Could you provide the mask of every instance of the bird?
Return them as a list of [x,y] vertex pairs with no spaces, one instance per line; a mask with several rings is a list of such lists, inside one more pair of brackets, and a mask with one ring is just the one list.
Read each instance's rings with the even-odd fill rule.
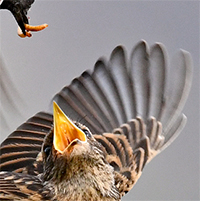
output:
[[140,177],[145,166],[158,154],[171,144],[182,130],[186,123],[186,117],[182,112],[190,90],[192,81],[192,59],[190,53],[180,49],[168,65],[167,57],[167,50],[163,44],[157,43],[149,47],[146,41],[142,40],[133,47],[129,59],[124,47],[120,45],[113,50],[108,61],[103,57],[97,60],[92,71],[86,70],[78,77],[73,79],[70,85],[66,86],[54,96],[51,102],[53,113],[44,111],[37,113],[20,126],[3,141],[0,147],[0,200],[22,200],[26,201],[33,200],[82,201],[120,201],[133,187]]
[[22,31],[24,35],[26,35],[26,31],[25,24],[29,24],[29,19],[28,21],[27,13],[31,6],[34,2],[34,0],[1,0],[0,3],[0,9],[6,9],[10,11],[14,17]]

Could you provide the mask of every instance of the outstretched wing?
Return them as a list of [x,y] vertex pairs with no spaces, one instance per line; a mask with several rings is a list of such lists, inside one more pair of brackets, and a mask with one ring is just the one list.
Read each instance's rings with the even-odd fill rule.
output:
[[[187,97],[191,83],[191,60],[190,55],[186,52],[181,50],[168,65],[166,59],[166,52],[164,46],[158,43],[149,49],[145,41],[141,41],[133,50],[128,61],[123,47],[119,46],[115,48],[111,55],[110,60],[101,59],[96,62],[93,73],[86,71],[79,77],[73,80],[71,84],[62,89],[54,98],[57,103],[68,116],[72,119],[80,122],[87,126],[92,132],[97,140],[102,144],[102,148],[107,157],[107,161],[114,167],[116,176],[116,185],[119,189],[122,195],[131,189],[141,174],[144,165],[148,162],[158,153],[168,146],[179,133],[185,124],[187,118],[181,113]],[[18,169],[10,167],[15,163],[13,155],[19,159],[21,151],[6,151],[0,156],[5,161],[0,168],[11,168],[12,171],[21,171],[22,168],[28,165],[30,174],[34,174],[36,170],[32,170],[37,166],[35,163],[35,158],[39,152],[44,136],[49,132],[52,126],[52,116],[42,113],[50,118],[46,121],[33,117],[32,122],[28,130],[31,130],[31,137],[25,140],[18,140],[17,143],[24,144],[31,146],[37,144],[38,148],[31,157],[31,161],[28,161],[28,154],[21,155],[23,162]],[[23,135],[19,127],[17,132],[12,134],[2,143],[1,150],[5,149],[5,146],[12,147],[16,142],[15,138]],[[26,124],[20,128],[30,135],[30,131],[27,131]],[[10,160],[5,154],[10,154]],[[48,126],[47,130],[42,128]]]
[[191,60],[189,53],[181,50],[172,60],[169,66],[167,62],[166,50],[162,44],[157,43],[149,49],[145,41],[141,41],[132,51],[130,59],[127,60],[124,48],[120,46],[114,49],[108,62],[102,59],[98,60],[92,73],[88,72],[84,72],[80,77],[73,80],[70,86],[65,87],[56,95],[54,99],[63,110],[67,114],[73,119],[80,121],[89,128],[95,134],[104,133],[103,135],[95,135],[95,137],[102,145],[108,161],[114,168],[116,172],[116,183],[122,195],[130,190],[140,176],[144,165],[173,141],[183,128],[186,122],[186,118],[182,111],[190,89],[192,77]]
[[165,48],[162,44],[156,43],[150,50],[144,40],[134,48],[131,54],[131,58],[127,61],[126,55],[123,47],[119,46],[114,49],[108,62],[103,59],[98,60],[95,65],[93,73],[86,71],[79,77],[74,79],[70,85],[62,89],[54,98],[54,99],[67,115],[68,115],[74,120],[80,121],[88,127],[92,133],[97,133],[110,132],[133,119],[138,117],[142,118],[145,124],[148,124],[148,120],[153,117],[162,124],[163,129],[163,134],[169,138],[169,132],[174,126],[176,121],[182,119],[182,110],[189,92],[191,81],[191,59],[189,54],[184,51],[180,51],[172,61],[171,68],[167,65]]
[[27,166],[29,173],[35,175],[42,172],[42,167],[41,169],[40,163],[36,162],[36,157],[37,159],[38,154],[41,150],[41,148],[45,135],[50,132],[51,128],[52,128],[53,118],[51,114],[40,112],[31,118],[26,122],[19,127],[1,144],[0,149],[0,171],[9,171],[22,172],[25,166]]
[[73,119],[81,122],[89,128],[92,132],[97,134],[106,132],[115,133],[123,133],[128,139],[133,150],[137,147],[138,142],[145,138],[148,138],[152,150],[151,157],[156,153],[162,150],[169,145],[172,140],[178,135],[185,124],[187,118],[182,114],[182,110],[188,95],[190,89],[192,77],[191,58],[189,53],[182,50],[177,53],[168,66],[166,51],[163,45],[159,43],[156,44],[149,49],[145,41],[141,41],[132,51],[130,59],[127,60],[124,48],[120,46],[114,49],[108,62],[102,59],[98,60],[95,65],[93,73],[86,71],[79,77],[74,79],[70,85],[62,89],[54,98],[63,111]]
[[26,201],[31,200],[51,200],[51,193],[50,189],[44,187],[41,181],[41,180],[34,176],[20,173],[8,172],[0,172],[0,200],[5,200],[9,201],[18,200],[22,200]]

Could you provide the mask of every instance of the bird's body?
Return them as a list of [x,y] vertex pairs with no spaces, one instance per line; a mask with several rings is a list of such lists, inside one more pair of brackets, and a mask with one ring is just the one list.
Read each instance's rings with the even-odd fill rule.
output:
[[[119,201],[134,186],[141,174],[145,164],[170,144],[184,126],[186,117],[181,113],[191,84],[191,60],[189,54],[182,50],[172,63],[176,64],[168,82],[165,50],[161,44],[156,44],[149,50],[146,43],[142,41],[134,48],[128,66],[123,48],[119,46],[112,52],[109,63],[102,59],[98,60],[92,73],[86,71],[79,77],[73,80],[71,84],[60,91],[54,98],[54,116],[48,113],[41,112],[31,118],[14,132],[1,144],[0,151],[1,168],[0,181],[0,199],[15,200],[28,200],[85,201]],[[80,121],[84,124],[69,119],[66,114],[72,119]]]
[[[51,180],[48,183],[47,187],[54,190],[54,195],[55,193],[54,199],[62,201],[67,201],[72,200],[83,201],[92,200],[101,201],[99,200],[106,201],[110,201],[119,200],[119,194],[115,186],[114,175],[114,170],[109,164],[105,164],[104,158],[95,157],[91,159],[91,154],[89,159],[77,157],[73,159],[73,163],[70,163],[72,161],[69,161],[69,166],[67,164],[63,169],[64,175],[61,181],[57,182],[59,176],[55,174],[55,178]],[[63,176],[59,169],[59,173],[61,173],[60,177]],[[65,171],[67,165],[67,173]],[[87,162],[84,161],[87,160]]]

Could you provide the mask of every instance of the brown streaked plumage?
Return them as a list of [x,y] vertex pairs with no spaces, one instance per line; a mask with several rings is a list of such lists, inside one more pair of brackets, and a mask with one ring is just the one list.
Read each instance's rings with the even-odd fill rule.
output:
[[[2,172],[0,176],[0,199],[29,200],[57,200],[61,201],[74,200],[103,200],[108,201],[120,200],[134,185],[140,176],[145,165],[154,157],[171,143],[185,125],[186,117],[181,113],[188,95],[192,78],[191,65],[191,56],[186,52],[181,50],[172,61],[173,72],[168,72],[169,68],[166,63],[166,52],[162,44],[157,43],[149,49],[145,41],[141,41],[133,50],[130,59],[127,61],[124,49],[120,46],[114,49],[108,62],[103,59],[97,61],[93,72],[86,71],[79,77],[74,79],[70,85],[64,88],[54,97],[54,101],[58,104],[61,110],[57,107],[62,120],[53,125],[53,115],[43,112],[36,114],[14,132],[1,144],[0,167]],[[71,122],[65,114],[76,121]]]

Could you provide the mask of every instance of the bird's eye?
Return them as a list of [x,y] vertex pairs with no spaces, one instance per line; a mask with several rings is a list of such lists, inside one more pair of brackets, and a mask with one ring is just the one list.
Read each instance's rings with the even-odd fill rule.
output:
[[51,147],[50,146],[46,146],[45,148],[44,146],[44,152],[46,155],[48,157],[51,151]]
[[91,131],[89,131],[85,129],[83,131],[88,138],[91,138],[92,136],[90,132]]

